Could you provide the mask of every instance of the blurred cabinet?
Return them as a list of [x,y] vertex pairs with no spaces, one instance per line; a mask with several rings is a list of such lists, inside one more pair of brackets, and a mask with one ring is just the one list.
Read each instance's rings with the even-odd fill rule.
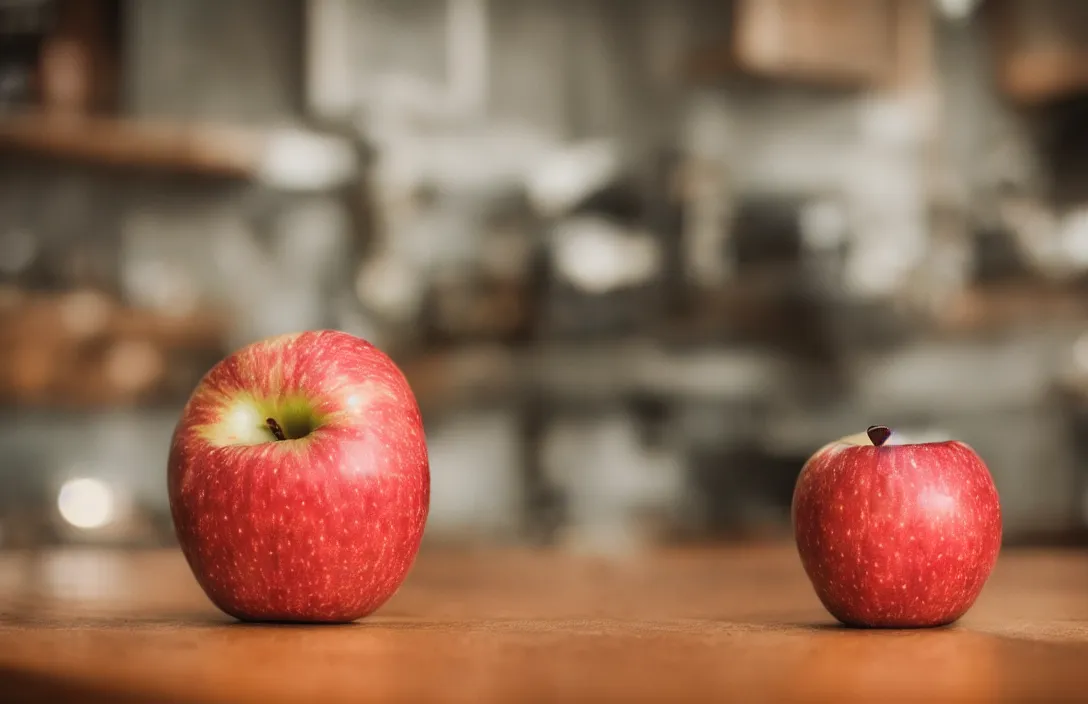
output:
[[737,0],[735,6],[733,41],[736,61],[740,69],[757,74],[778,78],[867,85],[879,84],[893,73],[896,60],[896,41],[897,0]]
[[919,0],[733,0],[729,33],[712,48],[698,52],[692,62],[692,72],[698,77],[730,73],[746,74],[792,82],[837,86],[874,87],[892,82],[899,73],[904,40],[902,29],[904,9],[919,4]]
[[987,8],[989,28],[992,34],[998,82],[1005,93],[1017,103],[1038,104],[1088,91],[1088,2],[1077,0],[993,0]]

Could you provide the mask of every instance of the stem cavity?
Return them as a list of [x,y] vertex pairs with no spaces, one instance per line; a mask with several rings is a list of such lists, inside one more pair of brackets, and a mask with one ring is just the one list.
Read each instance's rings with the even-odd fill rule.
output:
[[869,427],[866,432],[868,437],[874,446],[879,447],[883,446],[891,436],[892,432],[887,426],[874,425]]
[[278,422],[273,418],[270,417],[266,419],[267,426],[275,437],[277,441],[285,441],[287,438]]

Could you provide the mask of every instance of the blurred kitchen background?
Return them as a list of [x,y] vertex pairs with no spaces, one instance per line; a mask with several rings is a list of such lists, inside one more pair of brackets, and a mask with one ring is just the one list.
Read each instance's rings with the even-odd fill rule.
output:
[[371,339],[402,364],[425,412],[434,477],[428,542],[520,542],[576,549],[621,550],[664,541],[778,539],[789,535],[789,500],[800,464],[822,443],[882,422],[908,438],[960,437],[987,459],[1002,495],[1009,542],[1083,541],[1088,529],[1088,62],[1088,1],[1054,0],[0,0],[0,548],[67,543],[154,545],[173,541],[165,490],[165,453],[179,409],[204,371],[234,347],[284,331],[333,326]]

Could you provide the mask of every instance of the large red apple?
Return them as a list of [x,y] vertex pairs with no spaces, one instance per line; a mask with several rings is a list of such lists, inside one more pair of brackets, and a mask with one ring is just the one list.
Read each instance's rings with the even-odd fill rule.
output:
[[326,622],[349,622],[374,612],[398,590],[415,560],[429,511],[430,477],[428,456],[418,403],[402,373],[385,354],[364,340],[337,331],[314,331],[276,337],[244,347],[213,367],[194,390],[176,427],[169,455],[168,483],[171,512],[180,546],[197,580],[211,601],[227,614],[243,620]]
[[976,601],[996,562],[1002,539],[1002,515],[997,492],[987,467],[969,445],[956,441],[888,445],[890,430],[876,425],[865,433],[826,444],[806,462],[795,485],[792,506],[794,533],[801,562],[821,602],[836,619],[849,626],[901,628],[941,626],[959,619]]

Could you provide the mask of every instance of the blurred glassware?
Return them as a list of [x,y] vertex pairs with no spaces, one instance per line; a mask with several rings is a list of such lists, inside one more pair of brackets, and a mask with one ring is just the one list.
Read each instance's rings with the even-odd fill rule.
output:
[[957,22],[962,22],[970,18],[980,4],[980,0],[934,0],[934,4],[937,8],[941,16],[949,20]]
[[556,273],[582,293],[589,295],[599,295],[619,289],[644,285],[660,273],[661,253],[656,241],[649,233],[631,231],[601,217],[586,216],[567,218],[557,223],[552,233],[552,249]]
[[527,173],[526,184],[531,203],[544,218],[555,218],[567,213],[589,195],[602,188],[615,179],[621,166],[617,145],[611,140],[597,140],[572,145],[548,154]]
[[287,191],[318,193],[327,192],[352,182],[357,175],[358,165],[353,145],[335,136],[319,134],[295,128],[281,128],[270,132],[257,171],[256,179],[268,187]]
[[1088,270],[1088,205],[1070,210],[1061,217],[1059,236],[1064,257],[1071,269],[1078,274]]

